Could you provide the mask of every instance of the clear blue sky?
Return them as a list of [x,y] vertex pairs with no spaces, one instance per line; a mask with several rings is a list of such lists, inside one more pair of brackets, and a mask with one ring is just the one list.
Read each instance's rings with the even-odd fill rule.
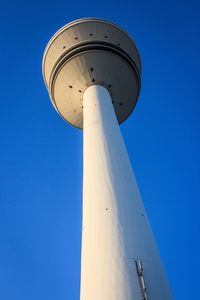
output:
[[41,65],[43,51],[50,37],[63,25],[77,18],[90,16],[104,18],[115,22],[125,28],[135,40],[141,54],[143,68],[142,77],[142,91],[134,113],[121,127],[138,182],[174,295],[175,300],[199,299],[200,239],[199,201],[200,191],[200,160],[199,156],[200,148],[199,120],[200,110],[199,74],[200,66],[200,4],[195,0],[181,1],[174,0],[162,1],[98,1],[31,1],[2,1],[0,12],[1,36],[1,73],[0,77],[1,93],[0,126],[1,130],[0,169],[0,300],[79,300],[80,251],[81,239],[82,150],[82,132],[66,124],[57,114],[51,104],[42,78]]

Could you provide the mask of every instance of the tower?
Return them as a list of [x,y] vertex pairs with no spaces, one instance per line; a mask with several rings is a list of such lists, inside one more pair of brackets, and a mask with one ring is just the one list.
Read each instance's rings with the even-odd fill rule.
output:
[[140,83],[141,65],[138,51],[134,43],[125,31],[113,23],[98,19],[89,18],[77,20],[68,24],[59,30],[51,39],[46,48],[43,59],[43,76],[53,105],[62,118],[72,125],[83,130],[84,141],[83,148],[84,160],[83,173],[83,194],[81,272],[81,300],[171,300],[172,296],[147,217],[138,189],[136,181],[120,131],[119,124],[126,120],[134,109],[140,90]]

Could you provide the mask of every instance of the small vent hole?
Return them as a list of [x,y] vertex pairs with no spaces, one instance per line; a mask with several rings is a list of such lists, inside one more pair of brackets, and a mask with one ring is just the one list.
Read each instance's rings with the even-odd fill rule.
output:
[[121,102],[118,104],[121,106],[124,104]]
[[120,43],[117,43],[117,46],[120,46]]
[[75,40],[78,40],[78,37],[75,37]]
[[95,79],[93,77],[92,82],[95,82]]
[[93,36],[92,32],[91,34],[90,32],[89,36]]
[[63,46],[63,50],[64,49],[67,47]]
[[103,37],[107,39],[109,37],[106,35]]
[[80,91],[79,89],[79,93],[82,93],[81,89]]
[[108,88],[111,88],[112,85],[110,84],[109,83]]
[[92,66],[90,70],[91,70],[92,73],[93,71],[93,67]]
[[69,85],[69,88],[73,88],[73,86],[71,85]]

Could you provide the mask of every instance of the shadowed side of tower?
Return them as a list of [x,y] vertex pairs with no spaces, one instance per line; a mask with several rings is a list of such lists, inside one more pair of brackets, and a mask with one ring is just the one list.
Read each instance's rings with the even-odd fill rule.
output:
[[134,109],[140,90],[140,76],[141,68],[139,54],[133,42],[125,31],[113,23],[96,19],[81,19],[66,25],[53,36],[46,48],[43,61],[43,74],[53,105],[61,116],[68,122],[74,126],[83,129],[84,140],[83,217],[82,247],[81,262],[81,300],[148,300],[172,300],[171,293],[142,201],[138,189],[134,175],[120,131],[118,123],[123,122]]

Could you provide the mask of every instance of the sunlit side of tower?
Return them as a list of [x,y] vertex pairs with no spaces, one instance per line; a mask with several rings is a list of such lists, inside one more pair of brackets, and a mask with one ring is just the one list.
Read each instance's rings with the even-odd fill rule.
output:
[[81,270],[81,300],[171,300],[172,296],[141,198],[120,130],[119,124],[126,120],[134,109],[140,90],[140,81],[141,65],[138,50],[133,42],[126,32],[116,25],[107,21],[96,19],[80,19],[69,24],[60,29],[50,40],[45,51],[43,61],[43,75],[50,97],[55,108],[62,118],[75,127],[83,129],[84,142],[83,147],[84,164],[83,169],[83,204]]

